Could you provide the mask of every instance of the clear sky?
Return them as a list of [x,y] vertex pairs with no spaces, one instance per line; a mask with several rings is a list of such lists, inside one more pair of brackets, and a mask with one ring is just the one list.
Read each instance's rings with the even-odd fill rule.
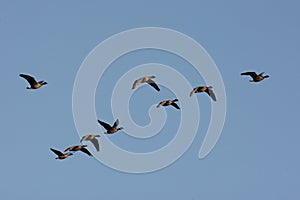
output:
[[[183,3],[171,1],[50,1],[10,1],[2,0],[0,8],[0,64],[2,72],[1,85],[1,147],[0,194],[3,199],[93,199],[175,199],[196,199],[216,200],[223,199],[242,200],[264,199],[268,200],[299,199],[299,171],[300,167],[298,119],[300,95],[298,91],[300,30],[299,25],[299,2],[295,0],[281,1],[276,0],[230,1],[187,1]],[[196,98],[201,108],[201,122],[196,138],[191,146],[180,159],[173,164],[161,170],[144,174],[133,174],[116,171],[104,165],[100,162],[79,152],[65,160],[59,162],[49,148],[63,150],[68,146],[78,144],[80,139],[75,126],[72,111],[72,98],[73,86],[79,67],[88,54],[101,42],[113,35],[129,29],[148,26],[170,28],[190,36],[204,47],[218,67],[224,81],[227,98],[227,112],[225,124],[221,137],[213,150],[206,158],[198,160],[198,152],[209,124],[211,99],[204,94],[199,94]],[[203,78],[196,76],[188,63],[176,56],[160,51],[148,50],[131,53],[120,58],[106,71],[98,86],[96,96],[96,117],[112,124],[114,118],[109,107],[112,88],[119,77],[135,66],[145,63],[162,63],[173,67],[185,75],[193,86],[204,84]],[[114,142],[129,151],[144,152],[158,149],[174,137],[180,118],[179,111],[171,108],[165,108],[168,117],[165,128],[155,137],[143,140],[127,137],[126,132],[121,131],[109,138]],[[144,98],[149,93],[156,94],[152,88],[141,87],[133,95],[130,105],[131,117],[140,125],[151,123],[147,112],[153,103],[174,96],[169,90],[164,89],[152,98]],[[27,83],[17,75],[27,73],[50,83],[37,91],[26,91]],[[249,77],[241,77],[240,73],[247,70],[264,71],[271,76],[259,84],[248,82]],[[99,132],[105,131],[99,126]]]

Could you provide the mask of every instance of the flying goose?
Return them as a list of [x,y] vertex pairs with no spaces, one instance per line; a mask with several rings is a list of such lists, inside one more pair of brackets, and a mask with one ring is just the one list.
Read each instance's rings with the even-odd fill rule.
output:
[[119,120],[117,119],[113,125],[114,126],[111,126],[108,124],[102,121],[98,120],[98,123],[103,126],[106,130],[107,131],[103,133],[108,134],[112,134],[118,131],[123,129],[123,127],[117,128],[119,124]]
[[269,75],[264,75],[266,76],[262,75],[266,72],[263,72],[257,75],[256,72],[244,72],[240,74],[243,75],[248,75],[252,77],[252,80],[248,80],[251,82],[259,82],[265,79],[265,78],[269,78]]
[[84,147],[87,147],[87,145],[75,145],[77,146],[72,146],[67,148],[67,149],[64,150],[64,152],[69,151],[75,152],[77,151],[81,151],[85,153],[90,156],[92,156],[92,154]]
[[141,78],[140,78],[136,80],[135,81],[132,87],[132,89],[135,89],[139,84],[143,83],[147,83],[157,90],[158,91],[160,91],[160,89],[156,83],[151,79],[156,77],[154,76],[146,76]]
[[99,143],[96,137],[100,137],[100,135],[92,135],[90,134],[88,135],[83,136],[81,140],[80,141],[80,142],[85,141],[91,141],[94,146],[98,152],[100,148],[99,147]]
[[180,108],[175,102],[179,101],[177,100],[179,99],[175,99],[173,100],[166,100],[161,102],[156,106],[157,108],[161,106],[167,106],[171,105],[177,109],[181,109]]
[[19,74],[19,76],[27,80],[30,85],[30,88],[29,86],[25,88],[28,89],[37,89],[48,83],[44,81],[41,81],[37,82],[34,77],[27,75],[23,74]]
[[50,148],[50,150],[56,154],[58,156],[54,159],[60,159],[61,160],[66,158],[74,154],[70,153],[65,153],[65,154],[61,152],[58,150],[52,149],[54,148]]
[[198,86],[200,87],[196,87],[190,92],[190,96],[191,96],[195,93],[198,93],[205,92],[214,100],[212,101],[216,101],[216,97],[212,89],[212,86]]

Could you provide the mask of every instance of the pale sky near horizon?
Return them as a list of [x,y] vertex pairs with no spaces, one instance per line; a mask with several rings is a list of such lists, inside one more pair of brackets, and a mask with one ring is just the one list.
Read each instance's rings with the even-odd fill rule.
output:
[[[188,1],[184,3],[179,1],[105,1],[53,1],[49,2],[33,1],[10,1],[2,0],[0,6],[1,43],[0,47],[2,76],[1,113],[1,176],[0,191],[1,197],[6,200],[21,199],[102,199],[196,199],[217,200],[221,199],[244,200],[262,199],[269,200],[296,199],[300,198],[299,187],[299,148],[298,117],[300,96],[298,91],[300,30],[299,23],[300,16],[299,11],[300,3],[294,0],[282,1],[275,0],[251,1]],[[227,109],[225,125],[220,138],[212,152],[204,159],[198,160],[198,152],[209,123],[211,99],[204,93],[196,96],[201,107],[201,124],[194,142],[184,155],[173,164],[161,170],[144,174],[133,174],[116,171],[79,152],[65,160],[59,162],[49,148],[62,150],[71,145],[79,144],[80,139],[75,128],[72,111],[72,91],[77,72],[84,59],[98,44],[113,35],[129,29],[149,26],[169,28],[186,34],[203,46],[215,62],[223,78],[227,99]],[[203,79],[195,75],[186,62],[178,57],[160,51],[148,50],[134,52],[122,57],[111,66],[97,88],[96,101],[97,118],[113,124],[113,116],[108,106],[114,82],[117,78],[110,80],[110,76],[119,77],[131,67],[145,63],[160,63],[167,64],[182,72],[195,86],[203,84]],[[168,119],[166,125],[157,138],[140,141],[130,138],[122,131],[110,137],[112,141],[129,150],[142,152],[159,148],[173,138],[180,119],[176,109],[166,108]],[[134,93],[130,107],[132,117],[140,126],[149,123],[148,108],[155,102],[159,102],[163,98],[173,98],[172,93],[165,89],[150,99],[144,99],[146,93],[155,92],[152,88],[142,87]],[[18,76],[21,73],[31,74],[39,80],[45,80],[49,84],[36,91],[26,91],[27,82]],[[260,72],[264,71],[271,77],[259,83],[249,83],[250,77],[241,77],[240,73],[248,70]],[[104,130],[99,126],[99,133]]]

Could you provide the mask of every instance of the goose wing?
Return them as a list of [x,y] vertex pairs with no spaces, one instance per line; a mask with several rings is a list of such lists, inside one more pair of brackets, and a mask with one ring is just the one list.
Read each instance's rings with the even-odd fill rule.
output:
[[257,77],[257,76],[256,72],[244,72],[240,74],[243,75],[248,75],[252,77],[253,78]]
[[85,153],[90,156],[92,156],[92,155],[87,149],[83,147],[84,148],[82,148],[79,150]]
[[195,93],[196,93],[196,92],[198,89],[198,87],[194,88],[190,93],[190,97],[191,96]]
[[30,85],[32,86],[36,84],[37,83],[35,79],[34,78],[34,77],[27,75],[24,74],[20,74],[19,76],[27,80]]
[[107,131],[113,128],[108,124],[102,121],[98,120],[98,123],[104,127]]
[[119,120],[118,119],[114,122],[113,127],[113,128],[117,128],[117,127],[119,124]]
[[174,101],[171,105],[178,109],[180,109],[180,108]]
[[157,108],[164,105],[166,102],[167,101],[163,101],[161,102],[156,106]]
[[152,87],[158,91],[160,91],[160,89],[156,83],[152,80],[151,79],[147,81],[148,84],[152,86]]
[[264,76],[262,75],[266,72],[261,72],[259,75],[260,76]]
[[134,89],[141,83],[142,83],[143,78],[142,78],[135,80],[135,82],[133,84],[132,89]]
[[90,140],[96,149],[98,152],[99,150],[99,143],[97,139],[95,138],[94,138]]
[[56,150],[51,148],[49,149],[57,155],[58,156],[60,156],[65,155],[63,153],[58,150]]
[[216,97],[212,89],[208,87],[205,91],[213,100],[214,101],[216,101]]
[[64,150],[64,152],[69,151],[73,151],[71,150],[75,147],[73,145],[72,147],[68,147],[68,148]]
[[87,140],[87,138],[91,135],[86,135],[82,137],[80,141],[81,142]]

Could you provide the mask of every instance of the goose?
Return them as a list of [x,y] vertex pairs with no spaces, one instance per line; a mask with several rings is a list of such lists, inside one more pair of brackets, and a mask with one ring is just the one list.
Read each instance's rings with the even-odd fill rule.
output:
[[243,75],[248,75],[252,77],[252,80],[248,80],[251,82],[259,82],[265,79],[265,78],[269,78],[271,76],[267,75],[262,75],[266,72],[263,72],[257,75],[256,72],[244,72],[240,74]]
[[75,145],[77,146],[72,146],[67,148],[67,149],[64,150],[64,152],[69,151],[75,152],[77,151],[81,151],[85,153],[90,156],[92,156],[92,154],[84,147],[87,147],[87,145]]
[[62,153],[61,151],[53,149],[54,148],[50,148],[50,150],[56,154],[58,156],[54,159],[60,159],[61,160],[66,158],[74,154],[70,153]]
[[158,91],[160,91],[160,89],[156,83],[151,79],[153,78],[157,78],[154,76],[147,76],[140,78],[136,80],[135,81],[132,87],[132,89],[135,89],[139,84],[143,83],[147,83],[152,86],[152,87]]
[[80,142],[85,141],[91,141],[94,146],[98,152],[100,148],[99,147],[99,143],[97,139],[97,137],[100,137],[100,135],[92,135],[91,134],[83,136],[81,140],[80,141]]
[[216,97],[212,89],[212,86],[198,86],[200,87],[196,87],[190,92],[190,96],[191,96],[195,93],[198,93],[205,92],[214,100],[212,101],[216,101]]
[[161,106],[167,106],[171,105],[177,109],[181,109],[180,108],[175,102],[179,101],[177,100],[179,99],[175,99],[173,100],[166,100],[161,102],[156,106],[157,108]]
[[117,119],[113,125],[114,126],[111,126],[108,124],[102,121],[98,120],[98,123],[106,129],[106,132],[103,133],[107,134],[112,134],[117,132],[118,131],[123,129],[123,127],[117,128],[119,124],[119,120]]
[[30,76],[31,75],[19,74],[19,76],[27,80],[30,85],[30,88],[29,86],[25,88],[28,89],[37,89],[48,83],[44,81],[39,81],[37,82],[34,77]]

